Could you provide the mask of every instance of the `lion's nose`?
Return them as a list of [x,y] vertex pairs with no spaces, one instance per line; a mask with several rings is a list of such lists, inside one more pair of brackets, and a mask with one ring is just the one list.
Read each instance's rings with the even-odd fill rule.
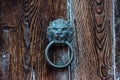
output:
[[62,34],[60,33],[56,33],[55,36],[57,38]]
[[63,34],[61,33],[56,33],[55,36],[56,40],[57,39],[63,36]]

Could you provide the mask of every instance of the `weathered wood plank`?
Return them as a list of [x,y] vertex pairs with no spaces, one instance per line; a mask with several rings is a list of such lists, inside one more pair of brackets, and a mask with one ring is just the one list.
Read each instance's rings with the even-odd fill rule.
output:
[[[15,10],[16,6],[15,8],[14,5],[12,2],[6,1],[1,0],[0,3],[0,10],[1,8],[0,14],[1,12],[0,16],[1,20],[0,18],[1,25],[0,27],[1,35],[0,33],[1,38],[0,42],[2,43],[0,52],[1,56],[0,59],[2,60],[0,61],[2,64],[1,63],[2,74],[1,79],[4,80],[12,80],[12,79],[11,75],[15,73],[12,73],[11,68],[12,70],[13,66],[10,67],[11,60],[10,57],[11,57],[10,52],[11,52],[10,49],[10,42],[9,44],[10,40],[10,33],[14,33],[14,32],[16,25],[15,14]],[[16,66],[16,64],[12,64],[14,65],[14,69],[13,70],[17,69]],[[14,60],[11,61],[14,63]],[[13,80],[15,80],[14,78]],[[5,54],[6,53],[8,54]],[[6,56],[8,57],[5,57]]]
[[[48,42],[46,38],[46,29],[50,21],[51,21],[58,18],[66,18],[66,1],[64,0],[21,0],[23,1],[17,0],[10,0],[12,1],[6,0],[2,0],[1,3],[0,10],[2,10],[0,13],[0,25],[1,25],[0,29],[1,33],[0,35],[1,39],[4,37],[5,33],[4,32],[2,37],[3,28],[4,29],[8,31],[7,36],[8,34],[8,38],[6,39],[8,44],[4,47],[2,47],[6,44],[2,43],[1,44],[0,43],[1,47],[0,49],[5,48],[3,49],[7,50],[10,56],[9,65],[9,73],[10,77],[9,80],[33,80],[32,73],[34,70],[36,75],[35,76],[36,80],[53,80],[53,78],[56,80],[67,80],[68,78],[68,74],[67,69],[62,70],[58,70],[51,67],[47,65],[44,55],[44,51],[46,47]],[[67,49],[63,47],[62,46],[61,50],[57,49],[55,51],[53,50],[52,52],[60,51],[60,53],[65,52],[66,52]],[[0,40],[1,41],[3,42],[4,41]]]
[[111,31],[112,27],[111,23],[112,23],[111,18],[112,12],[112,4],[111,0],[74,0],[74,8],[75,24],[77,35],[76,33],[77,37],[78,46],[77,53],[77,65],[78,65],[75,70],[75,76],[73,80],[112,80],[113,78],[112,58],[112,35]]
[[[55,69],[48,65],[47,64],[45,60],[44,52],[46,45],[47,47],[48,42],[46,38],[46,29],[50,21],[51,21],[58,18],[66,18],[66,0],[21,0],[23,1],[17,0],[5,0],[1,0],[0,4],[0,57],[3,49],[4,50],[9,54],[9,61],[7,65],[9,65],[6,69],[7,74],[5,77],[9,80],[33,80],[33,73],[35,70],[35,76],[36,80],[68,80],[68,70],[67,68],[63,69]],[[74,0],[74,14],[75,18],[76,38],[78,38],[73,41],[74,50],[75,50],[74,60],[71,67],[71,76],[72,80],[112,80],[113,76],[112,61],[112,47],[111,22],[111,0]],[[53,47],[50,52],[54,53],[53,57],[54,55],[53,61],[57,62],[55,57],[58,57],[64,55],[65,58],[60,58],[64,60],[67,56],[63,54],[67,52],[67,48],[65,46],[63,47]],[[4,71],[0,70],[0,77],[3,78],[3,72]],[[76,42],[78,43],[76,46]],[[55,54],[58,52],[59,54]]]
[[116,75],[115,73],[115,78],[119,80],[120,78],[120,43],[119,45],[120,41],[120,7],[119,9],[120,5],[120,1],[118,0],[114,0],[116,1],[115,4],[115,11],[114,9],[115,13],[115,34],[116,46],[115,44],[116,47],[115,52],[116,50],[115,59],[115,63],[116,65],[115,64],[116,68],[115,71]]

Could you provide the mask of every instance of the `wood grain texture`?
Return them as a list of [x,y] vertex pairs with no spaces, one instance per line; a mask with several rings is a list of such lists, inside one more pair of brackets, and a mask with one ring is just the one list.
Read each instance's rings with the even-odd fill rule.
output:
[[111,8],[112,3],[111,0],[74,0],[74,11],[75,21],[76,33],[78,45],[77,54],[77,66],[75,70],[75,75],[73,80],[113,80],[113,75],[112,58],[112,35],[111,31],[112,27],[111,23],[112,7]]
[[[34,80],[33,77],[36,80],[68,80],[68,68],[62,69],[56,69],[47,64],[44,52],[46,47],[48,43],[48,41],[46,38],[46,30],[48,25],[50,21],[60,18],[66,19],[66,0],[0,0],[0,80]],[[112,30],[111,24],[112,6],[111,8],[112,2],[111,0],[74,0],[74,5],[75,28],[76,32],[75,33],[75,38],[73,42],[74,50],[74,60],[72,64],[71,65],[71,74],[70,76],[71,80],[113,80],[112,56],[112,35],[111,28]],[[67,47],[65,46],[55,46],[51,47],[50,54],[54,54],[49,56],[51,57],[54,63],[61,61],[65,62],[67,59]],[[33,72],[35,72],[35,77],[32,76]],[[3,62],[4,60],[6,64],[2,64]],[[3,57],[5,54],[5,58]],[[3,66],[8,66],[6,67]],[[5,69],[2,68],[4,67]]]
[[[61,18],[65,19],[66,17],[66,1],[64,0],[10,0],[1,0],[0,5],[0,49],[1,53],[3,49],[8,52],[9,56],[9,61],[8,71],[8,79],[11,80],[33,80],[32,73],[33,71],[37,72],[35,76],[36,80],[67,80],[68,78],[68,73],[67,69],[58,70],[53,68],[49,66],[48,65],[45,59],[44,52],[48,42],[46,38],[46,29],[50,21],[55,20],[53,19]],[[53,51],[51,52],[55,52],[57,51],[61,53],[64,52],[62,53],[66,52],[67,49],[63,47],[61,47],[61,50],[57,49],[56,50],[52,49]],[[8,44],[2,43],[6,40]],[[4,38],[5,36],[6,33],[8,37],[6,38]],[[2,72],[3,71],[0,71],[0,75]]]

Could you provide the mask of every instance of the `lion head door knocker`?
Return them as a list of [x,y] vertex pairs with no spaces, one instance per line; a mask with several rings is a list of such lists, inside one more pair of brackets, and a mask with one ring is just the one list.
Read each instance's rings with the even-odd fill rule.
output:
[[[52,66],[58,68],[63,68],[68,66],[71,62],[73,58],[73,49],[71,44],[70,44],[72,40],[73,34],[74,33],[73,28],[68,21],[66,21],[62,19],[59,19],[55,20],[49,24],[48,28],[47,29],[47,37],[49,41],[49,43],[46,48],[45,53],[45,57],[48,63]],[[69,58],[68,62],[63,65],[57,65],[52,62],[49,58],[48,54],[50,47],[54,44],[64,44],[68,47],[70,51],[69,50],[70,54],[70,60]]]

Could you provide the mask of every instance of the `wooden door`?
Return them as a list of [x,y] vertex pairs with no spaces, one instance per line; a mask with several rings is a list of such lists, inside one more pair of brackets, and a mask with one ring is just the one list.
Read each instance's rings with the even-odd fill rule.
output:
[[[72,43],[74,50],[74,59],[69,67],[68,67],[61,69],[57,69],[52,67],[46,62],[45,57],[45,49],[48,43],[48,41],[46,37],[46,30],[49,24],[49,22],[59,18],[66,19],[67,19],[67,1],[69,0],[0,0],[0,80],[113,80],[114,74],[113,63],[112,56],[113,58],[112,49],[113,40],[112,35],[112,0],[73,0],[72,6],[73,8],[73,17],[74,25],[73,27],[75,31],[74,36]],[[58,53],[52,55],[59,60],[65,61],[67,57],[67,48],[66,46],[58,47],[54,47],[54,45],[51,49],[51,53]],[[56,59],[52,59],[55,60],[56,62]]]

